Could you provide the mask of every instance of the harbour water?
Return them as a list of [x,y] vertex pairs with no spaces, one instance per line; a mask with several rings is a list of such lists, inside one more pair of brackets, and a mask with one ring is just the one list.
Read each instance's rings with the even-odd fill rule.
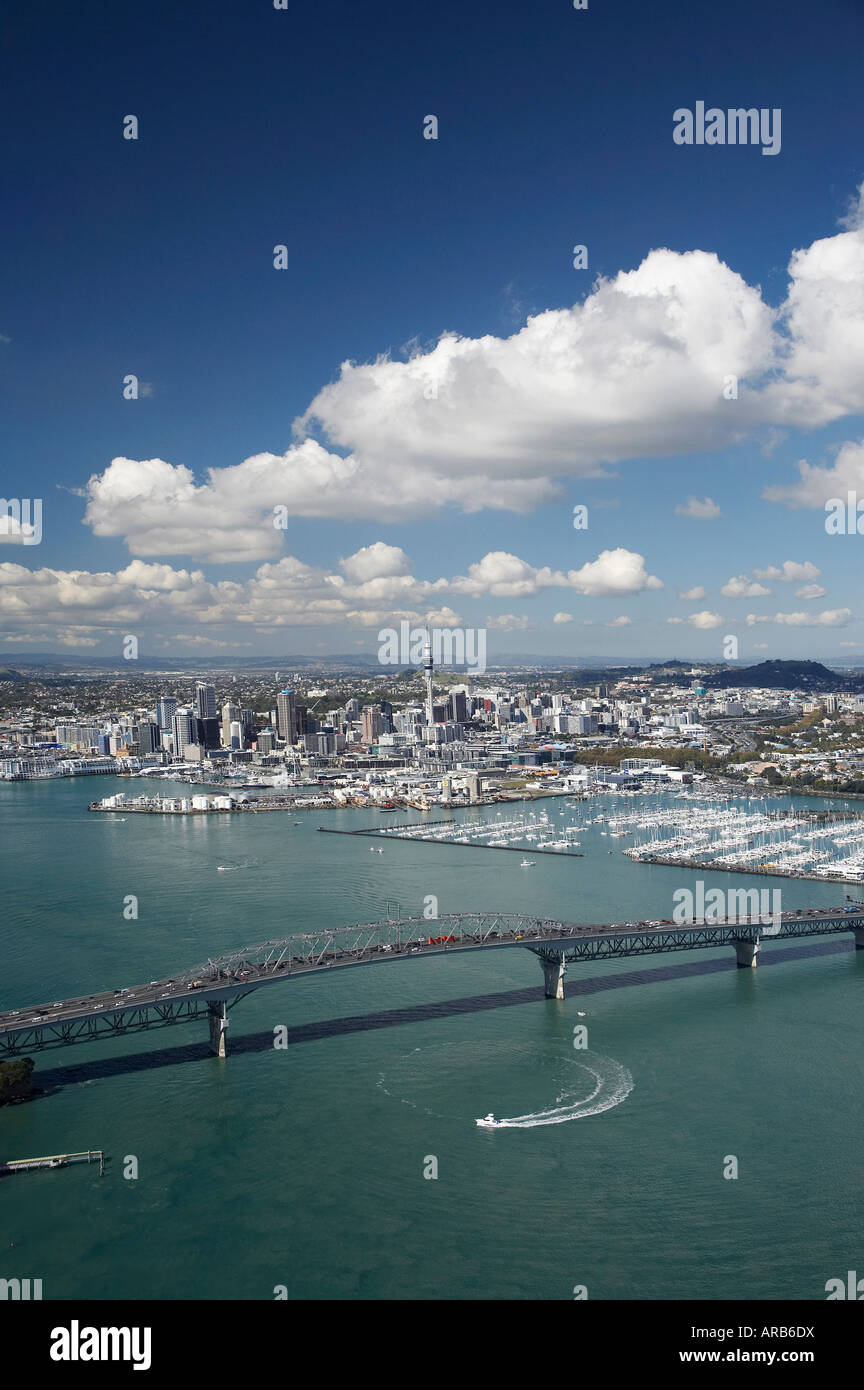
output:
[[[281,1285],[290,1299],[572,1299],[574,1286],[586,1285],[589,1299],[825,1299],[825,1281],[860,1266],[864,1223],[860,1200],[864,954],[847,939],[764,945],[757,971],[737,970],[730,950],[570,966],[564,1002],[544,1000],[537,960],[518,949],[382,965],[298,980],[252,994],[231,1010],[227,1061],[212,1058],[200,1023],[41,1054],[35,1059],[42,1098],[0,1110],[0,1160],[99,1148],[110,1156],[103,1179],[92,1166],[17,1175],[0,1181],[0,1277],[41,1278],[44,1298],[272,1299]],[[87,814],[93,780],[0,787],[0,1007],[11,1008],[159,978],[244,943],[396,913],[419,916],[431,895],[442,912],[499,908],[585,922],[672,917],[672,893],[704,876],[714,887],[760,887],[761,879],[631,863],[599,822],[582,828],[579,858],[546,855],[524,870],[518,855],[388,838],[374,855],[367,838],[317,834],[317,828],[417,822],[417,812],[301,811],[295,816],[112,817]],[[846,890],[827,883],[783,881],[784,908],[836,904]],[[540,803],[561,828],[572,811],[553,800]],[[635,803],[610,797],[590,803],[593,815]],[[502,808],[482,807],[454,815],[495,821]],[[474,1120],[492,1111],[509,1125],[485,1131]],[[125,779],[104,778],[98,796],[129,788]],[[586,1050],[573,1049],[574,1027],[588,1027]],[[289,1028],[287,1048],[272,1046],[279,1025]],[[738,1159],[738,1179],[723,1178],[729,1155]],[[130,894],[137,898],[138,918],[123,917]]]

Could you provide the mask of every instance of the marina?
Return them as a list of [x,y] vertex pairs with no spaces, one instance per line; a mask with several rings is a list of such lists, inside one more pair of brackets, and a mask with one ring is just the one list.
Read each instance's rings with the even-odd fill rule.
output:
[[860,884],[864,879],[864,818],[848,809],[817,812],[772,809],[767,798],[747,798],[746,804],[721,804],[717,792],[691,793],[687,807],[658,807],[615,816],[609,819],[609,834],[615,838],[633,838],[636,842],[621,851],[634,862],[709,870]]

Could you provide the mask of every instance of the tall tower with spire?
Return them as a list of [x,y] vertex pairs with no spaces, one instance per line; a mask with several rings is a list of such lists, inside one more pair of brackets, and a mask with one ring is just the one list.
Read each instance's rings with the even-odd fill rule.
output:
[[427,726],[431,727],[434,723],[432,678],[433,674],[433,662],[431,646],[427,636],[423,651],[423,660],[426,688],[426,704],[425,709]]

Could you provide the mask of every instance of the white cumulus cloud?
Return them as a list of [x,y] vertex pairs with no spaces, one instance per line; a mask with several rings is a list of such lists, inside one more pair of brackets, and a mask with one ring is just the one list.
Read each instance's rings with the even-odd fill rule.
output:
[[830,499],[839,498],[846,504],[849,491],[864,496],[864,440],[845,442],[839,449],[831,465],[815,466],[802,459],[798,464],[799,476],[797,483],[765,487],[762,494],[767,500],[784,504],[791,510],[810,509],[823,510]]
[[727,597],[756,597],[770,594],[771,590],[756,582],[749,580],[747,576],[742,574],[731,578],[721,589],[721,593]]
[[486,628],[509,632],[514,631],[524,631],[529,629],[532,625],[527,617],[510,614],[505,614],[498,617],[486,617]]
[[722,512],[718,504],[709,497],[700,500],[693,496],[689,496],[686,503],[676,505],[674,514],[700,520],[707,520],[716,519],[722,516]]
[[691,614],[685,618],[675,617],[667,619],[667,623],[678,625],[686,623],[698,630],[712,630],[724,624],[724,618],[720,615],[705,610],[700,612]]
[[797,562],[786,560],[781,567],[771,566],[765,569],[754,569],[753,573],[757,579],[761,580],[765,579],[790,583],[814,580],[820,577],[821,572],[811,561]]
[[536,568],[518,557],[503,551],[490,552],[480,561],[470,566],[468,574],[451,580],[447,586],[451,591],[469,595],[487,595],[503,597],[521,597],[536,594],[547,588],[567,588],[589,596],[611,596],[639,593],[646,589],[663,588],[662,580],[646,572],[644,556],[621,548],[601,552],[597,559],[586,563],[579,570],[554,571],[547,567]]
[[[787,300],[777,310],[711,251],[651,249],[637,268],[597,280],[584,302],[535,314],[511,337],[464,338],[448,332],[427,352],[415,351],[407,361],[345,362],[337,380],[320,390],[296,425],[296,442],[282,454],[260,453],[197,478],[185,464],[117,457],[88,481],[86,522],[98,536],[123,537],[131,553],[143,557],[182,555],[225,563],[274,559],[283,553],[293,517],[407,519],[452,506],[471,513],[488,507],[525,513],[560,496],[561,479],[607,476],[608,467],[624,460],[713,451],[789,426],[811,428],[864,410],[864,224],[855,210],[842,230],[791,254]],[[828,480],[803,471],[798,489],[768,489],[772,499],[803,506],[799,493]],[[720,512],[711,498],[692,498],[683,514],[707,520]],[[723,399],[724,379],[738,377],[739,399]]]
[[783,626],[796,627],[824,627],[833,628],[846,626],[852,620],[852,611],[846,608],[831,610],[827,610],[820,614],[813,614],[805,612],[779,613],[771,616],[748,615],[746,621],[748,626],[753,626],[771,623]]

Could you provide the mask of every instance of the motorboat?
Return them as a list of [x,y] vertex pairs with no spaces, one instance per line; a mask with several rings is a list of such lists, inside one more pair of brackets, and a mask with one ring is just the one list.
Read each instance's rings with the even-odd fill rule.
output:
[[524,868],[527,867],[534,867],[537,861],[532,861],[527,858],[523,858],[520,862],[520,867]]
[[490,1112],[486,1117],[481,1119],[479,1117],[476,1121],[477,1126],[482,1127],[496,1127],[499,1122],[495,1120],[494,1115]]

